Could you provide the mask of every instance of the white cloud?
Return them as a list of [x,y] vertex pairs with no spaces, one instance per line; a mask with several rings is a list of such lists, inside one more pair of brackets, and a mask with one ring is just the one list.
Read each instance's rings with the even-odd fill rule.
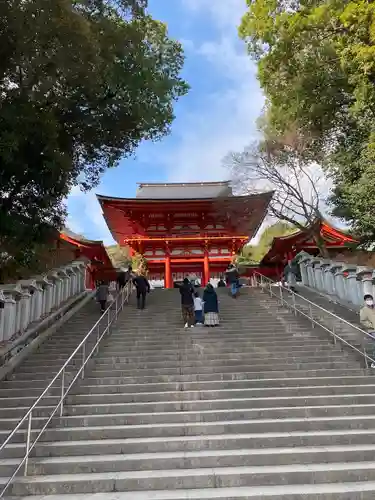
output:
[[186,9],[198,14],[203,13],[211,17],[212,19],[219,28],[224,30],[224,28],[229,27],[236,29],[240,22],[241,18],[244,13],[246,8],[246,4],[245,0],[182,0],[182,4]]
[[256,77],[256,67],[247,54],[245,46],[238,39],[237,29],[246,7],[245,0],[181,0],[183,5],[188,12],[204,18],[209,17],[214,25],[218,34],[214,40],[207,40],[199,44],[189,44],[189,49],[205,58],[207,65],[207,78],[216,73],[226,81],[226,89],[212,95],[194,112],[184,117],[183,127],[175,127],[173,131],[178,143],[163,160],[169,169],[169,181],[178,181],[221,180],[229,177],[229,173],[221,164],[223,157],[231,150],[241,150],[257,136],[256,121],[263,107],[264,99]]
[[74,187],[69,195],[68,200],[69,215],[67,221],[68,228],[75,232],[84,236],[89,239],[96,240],[103,240],[105,245],[110,245],[114,243],[113,239],[103,216],[101,208],[94,191],[87,193],[83,193],[78,187]]

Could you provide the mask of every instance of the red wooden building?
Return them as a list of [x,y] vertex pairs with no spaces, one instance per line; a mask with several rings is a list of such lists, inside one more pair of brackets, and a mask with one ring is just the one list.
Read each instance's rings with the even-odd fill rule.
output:
[[86,272],[86,287],[93,289],[95,286],[95,280],[116,280],[116,271],[102,241],[96,241],[88,240],[68,230],[65,230],[60,233],[60,239],[74,249],[74,257],[76,258],[85,257],[88,261]]
[[272,193],[265,193],[248,196],[234,196],[228,182],[206,182],[208,183],[139,184],[136,197],[130,199],[109,197],[98,195],[105,219],[114,239],[121,245],[128,245],[132,252],[141,253],[147,260],[151,279],[164,279],[165,287],[172,288],[174,280],[180,280],[184,277],[194,275],[205,283],[212,277],[220,276],[245,243],[255,235],[265,216]]
[[[278,266],[281,268],[286,264],[289,259],[293,259],[302,250],[310,254],[315,256],[319,254],[319,250],[313,238],[312,232],[312,228],[307,228],[304,230],[299,230],[287,236],[275,237],[272,242],[271,248],[261,261],[260,266]],[[331,257],[334,258],[336,254],[341,253],[354,245],[358,244],[358,241],[345,232],[334,227],[326,221],[320,221],[319,226],[320,234]]]

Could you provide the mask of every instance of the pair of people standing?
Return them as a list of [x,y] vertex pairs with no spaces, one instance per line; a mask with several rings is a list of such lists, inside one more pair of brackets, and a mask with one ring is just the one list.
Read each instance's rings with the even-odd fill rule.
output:
[[217,295],[212,285],[208,284],[204,290],[203,299],[200,299],[199,294],[195,290],[187,278],[185,278],[180,289],[182,314],[185,326],[185,328],[193,327],[197,324],[203,324],[203,311],[204,313],[204,325],[213,327],[215,326],[219,326],[219,312]]
[[230,286],[231,294],[233,298],[237,298],[238,293],[239,289],[239,273],[237,269],[234,264],[229,264],[229,265],[226,272],[226,280],[229,286]]

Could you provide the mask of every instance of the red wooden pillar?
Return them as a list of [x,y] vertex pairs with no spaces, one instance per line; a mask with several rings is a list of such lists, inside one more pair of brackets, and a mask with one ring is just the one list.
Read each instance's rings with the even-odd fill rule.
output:
[[203,283],[204,285],[208,284],[210,279],[209,260],[208,253],[209,252],[205,251],[204,256],[204,266]]
[[169,288],[167,289],[173,288],[173,282],[171,272],[171,266],[170,255],[166,255],[165,264],[165,274],[164,272],[165,279],[164,277],[165,283],[165,288]]

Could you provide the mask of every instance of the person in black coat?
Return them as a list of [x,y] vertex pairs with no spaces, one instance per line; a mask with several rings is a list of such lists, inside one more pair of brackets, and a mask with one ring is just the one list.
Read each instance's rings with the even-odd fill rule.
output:
[[215,290],[211,284],[209,283],[206,287],[204,291],[203,297],[204,307],[205,326],[210,327],[215,327],[220,325],[219,317],[219,309],[218,298]]
[[140,309],[144,309],[145,307],[146,298],[146,294],[150,292],[150,285],[146,277],[140,274],[133,279],[133,284],[134,284],[136,288],[137,304],[137,308]]
[[195,322],[194,303],[194,289],[189,280],[185,278],[181,287],[180,288],[181,302],[181,306],[182,314],[185,326],[185,328],[194,327]]

